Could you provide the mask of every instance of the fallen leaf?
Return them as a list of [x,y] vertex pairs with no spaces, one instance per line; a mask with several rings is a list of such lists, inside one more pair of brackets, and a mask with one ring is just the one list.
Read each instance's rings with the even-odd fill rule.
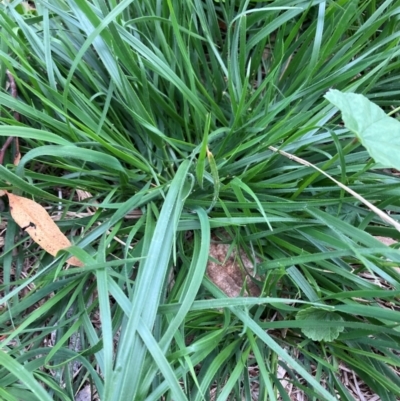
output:
[[15,166],[19,166],[18,165],[21,159],[21,154],[19,151],[14,157],[13,163]]
[[211,243],[210,248],[209,255],[214,259],[218,261],[218,263],[210,259],[207,265],[207,274],[211,281],[230,297],[236,297],[243,293],[243,296],[251,296],[256,297],[260,295],[260,291],[257,285],[248,277],[241,267],[238,258],[240,258],[244,266],[248,271],[252,272],[253,268],[253,264],[248,258],[246,254],[242,251],[238,253],[235,248],[228,257],[228,253],[230,248],[229,244],[219,244]]
[[379,236],[375,236],[376,240],[377,239],[384,244],[388,246],[390,246],[394,244],[398,244],[396,243],[398,242],[391,238]]
[[[72,245],[71,243],[65,235],[61,231],[44,208],[40,205],[32,200],[7,192],[10,208],[11,215],[16,223],[25,231],[29,234],[32,239],[45,250],[52,255],[55,256],[59,250],[64,249]],[[67,263],[76,266],[83,266],[83,263],[79,259],[72,257],[67,260]]]
[[[390,246],[398,243],[397,242],[397,241],[393,239],[388,237],[376,236],[374,237],[384,244],[388,246]],[[394,267],[395,270],[399,273],[400,273],[400,268],[398,267]]]

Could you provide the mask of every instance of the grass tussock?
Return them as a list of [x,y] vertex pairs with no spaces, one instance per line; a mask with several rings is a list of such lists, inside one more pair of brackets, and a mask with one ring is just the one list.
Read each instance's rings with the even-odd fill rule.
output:
[[[115,1],[59,0],[12,3],[2,0],[0,8],[0,137],[18,137],[22,158],[15,167],[10,147],[0,168],[0,187],[32,199],[45,206],[74,245],[69,251],[85,263],[85,267],[64,269],[67,252],[54,259],[29,240],[11,219],[6,201],[2,206],[1,239],[0,398],[6,400],[75,401],[84,389],[100,401],[177,400],[289,400],[300,390],[307,400],[356,400],[363,394],[395,401],[400,396],[398,311],[400,288],[398,241],[400,234],[322,174],[270,150],[271,145],[312,163],[397,219],[400,186],[397,174],[376,169],[367,152],[342,125],[339,113],[322,97],[329,88],[364,94],[387,111],[399,107],[399,0],[302,1],[298,0],[255,1],[171,0]],[[221,274],[227,274],[227,260],[247,283],[237,297],[229,297],[205,274],[211,263],[221,266]],[[208,257],[218,243],[226,244],[226,257]],[[375,237],[379,236],[397,241],[390,248]],[[249,282],[259,290],[256,297],[251,291]]]

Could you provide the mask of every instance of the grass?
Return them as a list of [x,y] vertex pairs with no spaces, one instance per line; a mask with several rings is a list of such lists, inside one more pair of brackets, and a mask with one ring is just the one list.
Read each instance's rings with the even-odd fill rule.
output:
[[[397,219],[399,208],[399,178],[375,168],[367,153],[342,125],[338,112],[322,97],[329,88],[364,94],[388,112],[399,105],[399,1],[350,0],[337,2],[285,0],[264,2],[195,0],[137,1],[36,0],[35,7],[0,1],[0,137],[18,136],[23,156],[18,166],[13,166],[10,151],[0,170],[1,187],[44,204],[74,245],[69,251],[86,263],[84,267],[64,269],[66,252],[55,259],[33,244],[16,226],[4,204],[1,303],[0,399],[8,400],[75,400],[84,388],[100,401],[155,400],[289,400],[298,389],[310,400],[355,400],[364,389],[386,401],[400,397],[398,312],[400,283],[398,245],[387,247],[374,237],[379,236],[400,240],[400,234],[323,175],[269,150],[271,145],[309,161]],[[241,248],[254,266],[260,296],[230,298],[205,275],[211,243],[227,242],[232,250]],[[305,333],[323,329],[338,336],[330,341],[312,340]],[[15,79],[19,95],[15,99],[8,88],[7,69]],[[359,392],[346,385],[345,369],[354,373]],[[324,321],[314,311],[326,311]],[[20,114],[21,121],[14,120],[14,111]],[[298,319],[305,309],[308,319]]]

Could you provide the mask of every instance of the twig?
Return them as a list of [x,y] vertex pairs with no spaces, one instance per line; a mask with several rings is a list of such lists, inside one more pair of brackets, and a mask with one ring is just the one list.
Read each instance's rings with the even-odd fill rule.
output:
[[8,138],[1,149],[0,150],[0,163],[2,166],[4,159],[5,153],[8,148],[13,141],[14,139],[14,137],[10,136],[12,137],[8,137]]
[[[18,96],[17,86],[16,85],[15,80],[12,74],[7,69],[6,73],[8,77],[10,85],[11,93],[12,97],[16,99]],[[20,120],[20,115],[18,112],[14,111],[14,116],[15,120],[19,122]]]
[[[0,150],[0,164],[2,165],[4,161],[5,152],[14,140],[15,151],[14,164],[18,164],[20,158],[19,141],[17,137],[9,137],[6,141],[3,146]],[[16,85],[15,80],[12,74],[7,69],[6,73],[8,77],[11,91],[11,95],[16,99],[18,96],[17,86]],[[18,112],[14,111],[14,116],[15,120],[19,122],[20,120],[20,115]]]
[[280,154],[305,166],[314,168],[316,170],[331,180],[340,187],[352,195],[368,207],[372,211],[377,215],[385,222],[393,226],[400,232],[400,224],[393,219],[385,213],[372,204],[360,195],[345,185],[338,181],[322,170],[316,166],[309,162],[294,155],[288,153],[284,151],[271,146],[269,146],[269,149],[276,153]]

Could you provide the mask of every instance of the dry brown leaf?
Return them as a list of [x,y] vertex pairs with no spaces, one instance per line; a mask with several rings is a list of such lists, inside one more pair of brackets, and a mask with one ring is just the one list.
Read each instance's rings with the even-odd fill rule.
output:
[[390,246],[394,244],[398,244],[396,243],[398,242],[391,238],[379,236],[375,236],[376,240],[377,239],[384,244],[388,246]]
[[[45,250],[52,255],[55,256],[59,250],[69,247],[71,244],[67,237],[63,234],[47,212],[42,206],[32,200],[6,192],[9,200],[11,215],[16,223],[25,231],[29,234],[32,239]],[[67,263],[76,266],[83,266],[83,263],[79,259],[72,257],[67,260]]]
[[[260,295],[260,291],[258,287],[242,270],[238,261],[239,254],[243,264],[249,272],[253,270],[253,265],[244,252],[240,251],[238,256],[236,249],[228,256],[230,246],[227,244],[218,244],[212,243],[210,246],[210,250],[209,255],[214,259],[216,259],[219,263],[209,260],[207,267],[207,274],[211,281],[221,289],[228,297],[237,297],[243,292],[243,296],[251,296],[256,297]],[[248,288],[243,291],[243,287]]]
[[14,157],[13,163],[15,166],[19,166],[18,165],[21,159],[21,154],[19,151]]

